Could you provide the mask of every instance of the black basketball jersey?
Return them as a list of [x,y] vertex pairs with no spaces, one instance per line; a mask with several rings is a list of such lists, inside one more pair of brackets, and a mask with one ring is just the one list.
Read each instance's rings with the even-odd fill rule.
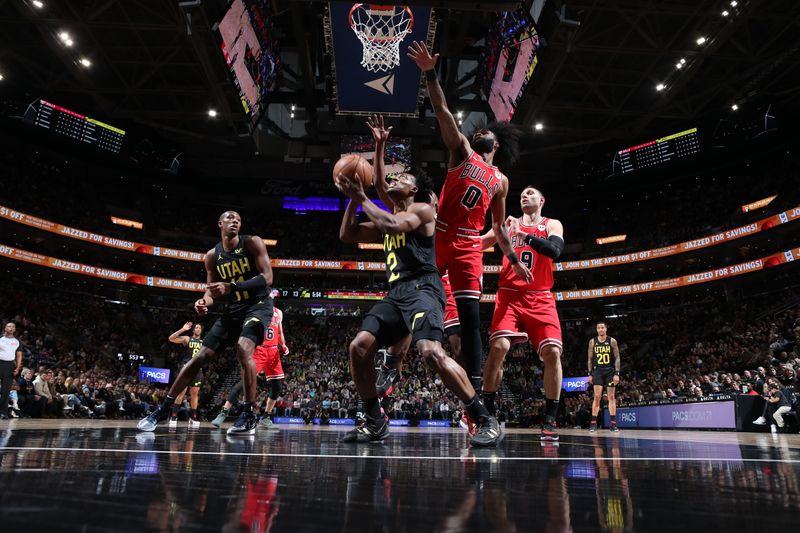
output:
[[[246,248],[246,244],[250,236],[240,234],[238,245],[232,251],[226,251],[221,241],[215,246],[216,270],[222,282],[245,281],[258,274],[255,258]],[[265,286],[255,291],[232,291],[229,296],[228,310],[235,310],[250,306],[266,297],[269,289]]]
[[384,250],[386,258],[386,272],[390,286],[400,281],[417,278],[423,275],[431,273],[438,273],[435,261],[434,248],[434,236],[425,237],[413,231],[406,233],[399,233],[394,235],[384,234]]
[[614,363],[612,357],[611,337],[607,336],[605,341],[600,341],[598,337],[594,337],[594,368],[607,369],[614,367]]
[[202,346],[203,340],[202,338],[198,339],[192,338],[194,337],[189,337],[188,343],[187,345],[185,359],[193,358],[198,354]]

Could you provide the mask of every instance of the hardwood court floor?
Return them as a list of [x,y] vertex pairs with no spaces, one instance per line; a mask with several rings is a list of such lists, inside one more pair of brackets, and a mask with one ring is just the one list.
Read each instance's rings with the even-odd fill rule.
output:
[[618,433],[563,430],[559,444],[542,444],[535,430],[509,430],[498,449],[469,449],[464,432],[456,429],[394,429],[386,443],[355,446],[338,442],[346,428],[285,426],[279,431],[259,431],[254,438],[228,439],[224,432],[206,423],[192,432],[182,423],[175,432],[161,427],[151,434],[138,433],[133,422],[60,420],[46,421],[0,421],[0,522],[3,531],[415,531],[739,531],[793,530],[800,515],[800,435],[673,431],[625,431]]

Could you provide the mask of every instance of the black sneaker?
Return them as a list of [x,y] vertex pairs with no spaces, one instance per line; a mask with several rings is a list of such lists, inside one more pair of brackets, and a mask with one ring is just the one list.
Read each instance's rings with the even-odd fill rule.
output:
[[476,429],[476,433],[470,440],[471,444],[476,447],[495,447],[503,439],[503,434],[498,421],[494,416],[482,416],[477,422]]
[[242,411],[236,422],[227,431],[227,435],[232,436],[247,436],[255,434],[258,420],[252,412]]
[[148,416],[140,420],[137,425],[137,428],[142,431],[154,431],[159,423],[169,418],[170,410],[168,409],[164,409],[163,406],[160,406]]
[[546,420],[542,427],[542,432],[540,436],[540,441],[559,441],[559,436],[557,430],[557,423],[553,420]]
[[346,433],[342,440],[343,443],[365,443],[382,441],[389,437],[389,427],[388,420],[384,417],[376,420],[366,416],[366,421],[362,423],[354,429]]
[[589,431],[590,433],[594,433],[597,432],[598,426],[596,423],[591,423],[590,426]]
[[390,395],[394,389],[394,385],[400,381],[401,377],[401,372],[396,368],[391,369],[382,364],[381,363],[378,373],[376,384],[377,393],[379,398],[382,398]]
[[618,432],[620,431],[616,423],[611,423],[609,430],[612,432]]

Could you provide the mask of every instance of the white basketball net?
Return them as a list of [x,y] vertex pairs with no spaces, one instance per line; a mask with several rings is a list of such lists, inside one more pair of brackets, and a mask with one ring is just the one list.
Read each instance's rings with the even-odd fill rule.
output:
[[351,27],[362,44],[363,52],[361,66],[372,72],[385,72],[397,66],[400,60],[399,48],[402,41],[411,31],[413,27],[413,17],[409,9],[405,6],[396,6],[386,9],[372,9],[369,4],[355,4],[351,14]]

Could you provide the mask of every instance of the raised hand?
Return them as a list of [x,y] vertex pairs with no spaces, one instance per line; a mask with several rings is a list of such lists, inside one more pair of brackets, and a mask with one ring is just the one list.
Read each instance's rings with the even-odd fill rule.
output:
[[374,114],[366,122],[371,131],[373,138],[376,143],[384,143],[388,140],[392,126],[386,128],[384,124],[384,119],[382,115]]
[[364,189],[361,180],[357,177],[349,178],[340,172],[335,180],[335,184],[337,188],[342,194],[355,201],[361,201],[365,195]]
[[412,45],[409,46],[407,56],[416,63],[420,70],[425,71],[431,70],[435,68],[439,55],[438,53],[431,56],[426,44],[423,42],[417,41],[413,41]]
[[183,327],[182,329],[185,331],[191,329],[193,324],[192,322],[186,322]]

